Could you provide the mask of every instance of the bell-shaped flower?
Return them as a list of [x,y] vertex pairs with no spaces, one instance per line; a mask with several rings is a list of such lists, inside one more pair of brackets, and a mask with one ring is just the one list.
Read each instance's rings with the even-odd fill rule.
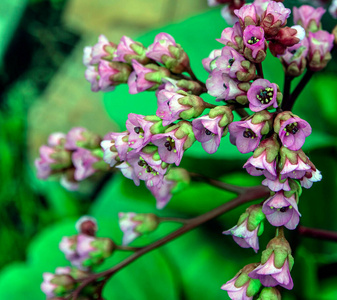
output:
[[277,178],[266,178],[266,179],[262,181],[262,185],[266,186],[267,187],[272,191],[277,192],[282,190],[285,191],[290,191],[291,189],[289,185],[288,178],[284,179],[281,182],[279,177],[275,177]]
[[291,230],[295,229],[299,223],[299,219],[301,215],[298,210],[297,201],[296,203],[295,194],[288,198],[284,195],[283,191],[280,191],[266,200],[263,205],[262,210],[270,224],[276,227],[283,226]]
[[294,23],[300,25],[308,32],[315,32],[321,29],[321,24],[320,22],[322,17],[326,10],[322,7],[315,8],[312,6],[306,5],[302,5],[302,6],[298,8],[293,6]]
[[261,286],[260,280],[249,278],[248,274],[259,264],[253,263],[248,265],[247,265],[237,273],[235,277],[229,281],[222,285],[221,289],[227,291],[229,297],[233,300],[252,300],[253,298],[258,292]]
[[311,127],[309,123],[288,111],[279,113],[275,119],[274,124],[274,129],[278,134],[283,145],[289,149],[295,151],[300,150],[304,143],[306,138],[310,135],[312,131]]
[[245,47],[244,50],[244,56],[251,61],[255,63],[260,63],[264,60],[266,56],[266,52],[267,44],[265,40],[264,31],[262,27],[255,26],[253,25],[249,25],[244,29],[243,34],[243,42]]
[[261,205],[253,205],[246,209],[246,212],[241,215],[237,224],[237,225],[228,230],[223,232],[223,234],[232,235],[234,240],[240,247],[245,248],[252,248],[257,253],[259,249],[259,245],[258,236],[262,235],[264,228],[264,222],[265,216],[262,211]]
[[101,148],[103,149],[104,153],[103,160],[112,167],[118,162],[124,161],[126,158],[127,153],[129,149],[129,142],[128,144],[129,133],[127,132],[123,132],[119,133],[110,133],[108,137],[101,142]]
[[246,97],[247,90],[249,89],[250,83],[240,83],[238,80],[232,79],[225,73],[223,71],[215,69],[209,76],[206,82],[207,89],[209,94],[217,98],[216,101],[227,100],[225,101],[232,100],[236,100],[242,96]]
[[308,55],[309,67],[312,71],[319,71],[323,69],[331,59],[331,51],[333,47],[334,43],[334,38],[335,40],[334,34],[330,34],[328,31],[321,30],[314,33],[310,32],[308,37],[309,45],[309,51]]
[[264,30],[266,36],[273,36],[277,34],[281,27],[285,26],[286,23],[291,11],[290,9],[284,7],[283,3],[280,2],[270,1],[262,18],[260,25]]
[[257,13],[256,8],[254,4],[246,4],[248,5],[244,5],[239,9],[234,10],[234,13],[239,19],[240,24],[243,29],[250,25],[257,25],[259,21],[259,17]]
[[248,274],[251,278],[260,280],[263,286],[269,287],[273,287],[278,285],[289,290],[293,289],[293,281],[290,274],[290,270],[292,269],[294,262],[289,244],[285,239],[284,236],[278,236],[270,241],[267,246],[267,248],[262,254],[261,260],[261,264]]
[[95,149],[99,147],[101,140],[100,136],[82,127],[74,127],[67,133],[66,137],[65,148],[69,150],[75,150],[79,148]]
[[152,137],[151,141],[154,145],[158,146],[158,152],[161,160],[169,164],[175,163],[178,167],[182,158],[184,151],[190,147],[195,141],[195,137],[190,122],[185,121],[181,121],[175,125],[170,127],[162,134],[157,134]]
[[240,121],[231,123],[228,128],[230,133],[230,141],[232,144],[237,146],[238,150],[242,153],[248,153],[255,150],[259,144],[262,136],[261,134],[261,130],[265,124],[261,123],[256,124],[252,123],[252,120],[246,120],[244,121]]
[[159,224],[159,220],[157,216],[151,213],[145,214],[139,214],[132,212],[125,213],[122,212],[118,213],[119,221],[119,226],[123,233],[123,242],[122,240],[123,245],[127,245],[133,241],[133,240],[142,235],[147,234],[153,231],[157,228]]
[[94,167],[95,163],[100,161],[100,159],[96,156],[89,150],[81,148],[80,148],[73,152],[72,156],[72,160],[74,167],[75,165],[75,170],[74,177],[76,181],[80,181],[92,175],[97,171]]
[[278,93],[278,88],[276,84],[272,83],[265,79],[256,79],[252,84],[250,88],[247,93],[249,103],[249,107],[252,111],[257,112],[261,111],[271,106],[275,108],[279,107],[277,99],[281,97],[281,93]]
[[258,15],[261,20],[262,18],[262,17],[267,8],[267,7],[270,2],[270,0],[254,0],[253,5],[254,3],[255,9],[256,7],[257,15]]
[[216,67],[215,63],[217,58],[221,55],[222,50],[220,49],[216,49],[212,50],[208,57],[204,59],[202,59],[202,63],[205,70],[209,73],[211,73],[214,68]]
[[162,82],[162,79],[171,75],[168,69],[153,64],[145,65],[145,66],[133,59],[132,62],[132,66],[134,70],[130,75],[128,79],[129,91],[130,94],[136,94],[142,92],[146,90],[156,90]]
[[239,22],[236,22],[233,27],[228,27],[223,30],[220,39],[215,39],[219,42],[227,46],[229,46],[238,51],[242,51],[243,47],[243,32],[242,30]]
[[159,33],[155,38],[154,43],[147,47],[146,56],[158,62],[163,63],[162,57],[163,55],[170,56],[171,56],[169,49],[170,46],[176,47],[177,45],[173,37],[170,35],[166,33]]
[[305,37],[303,40],[291,47],[288,47],[285,52],[280,58],[286,73],[289,76],[296,77],[302,74],[306,68],[307,62],[306,58],[308,53],[309,47],[309,43],[307,38]]
[[88,57],[87,59],[88,53],[90,56],[90,62],[88,63],[92,64],[90,65],[97,64],[103,59],[109,61],[113,60],[112,59],[117,46],[112,42],[110,42],[102,33],[98,38],[98,43],[91,47],[89,47],[91,50],[90,54],[89,54],[87,49],[84,54],[85,56],[83,60],[84,62],[88,62]]

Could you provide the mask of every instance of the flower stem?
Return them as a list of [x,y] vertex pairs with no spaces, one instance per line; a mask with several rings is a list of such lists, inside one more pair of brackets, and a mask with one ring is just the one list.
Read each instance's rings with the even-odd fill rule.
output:
[[318,239],[325,240],[333,241],[337,242],[337,232],[319,229],[306,227],[304,226],[299,226],[297,230],[298,230],[298,233],[304,236]]
[[284,81],[284,86],[283,95],[282,106],[283,106],[288,102],[290,97],[291,83],[294,77],[290,76],[285,74]]
[[310,80],[314,73],[314,72],[308,69],[307,70],[305,74],[293,92],[290,96],[288,101],[283,102],[282,109],[285,111],[292,110],[292,108],[296,100],[304,88]]
[[164,237],[146,246],[141,248],[131,255],[110,269],[96,274],[91,275],[82,281],[82,282],[73,293],[73,300],[76,300],[83,288],[101,278],[108,279],[117,272],[131,263],[143,255],[165,244],[191,230],[223,214],[228,211],[233,209],[242,204],[265,197],[269,196],[269,190],[262,186],[245,188],[245,192],[240,194],[238,197],[204,214],[194,218],[189,219],[183,226]]
[[160,217],[159,220],[161,222],[171,222],[182,223],[184,224],[188,222],[188,220],[186,219],[181,218],[169,217]]
[[256,63],[256,67],[258,76],[261,76],[259,77],[264,78],[263,70],[262,65],[262,63]]
[[189,175],[190,175],[192,180],[194,181],[203,182],[207,183],[215,187],[238,194],[243,194],[247,192],[250,188],[248,187],[243,187],[230,184],[214,179],[208,177],[200,174],[190,172]]
[[142,248],[138,247],[133,247],[121,245],[116,245],[116,250],[122,251],[126,251],[133,252],[137,251]]

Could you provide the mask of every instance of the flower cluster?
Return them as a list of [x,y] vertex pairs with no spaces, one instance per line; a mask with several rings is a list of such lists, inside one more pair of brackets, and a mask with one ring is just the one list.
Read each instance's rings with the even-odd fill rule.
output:
[[48,144],[40,147],[40,157],[35,160],[35,165],[37,169],[37,176],[41,179],[46,179],[52,175],[56,174],[61,175],[61,183],[67,190],[74,190],[78,189],[78,183],[83,180],[91,176],[98,171],[105,171],[109,168],[102,159],[102,151],[100,147],[101,138],[97,135],[81,127],[77,127],[71,129],[67,134],[59,133],[54,133],[49,136],[48,140]]
[[84,49],[83,63],[87,68],[85,74],[86,79],[90,82],[92,91],[110,91],[120,84],[127,83],[129,87],[129,93],[134,94],[148,90],[149,91],[156,90],[161,84],[163,78],[169,78],[188,70],[190,69],[189,59],[186,53],[179,44],[176,43],[173,37],[166,33],[161,33],[156,36],[153,44],[146,48],[139,42],[137,42],[126,36],[122,37],[118,45],[111,42],[103,35],[99,36],[98,43],[91,47],[89,46]]
[[60,299],[58,297],[69,296],[71,292],[75,290],[83,279],[87,278],[91,273],[92,267],[96,266],[103,262],[105,258],[109,257],[115,248],[115,246],[112,240],[108,238],[98,238],[95,236],[98,229],[96,220],[88,216],[84,216],[77,221],[76,226],[78,233],[77,235],[63,238],[60,244],[60,249],[71,263],[73,267],[58,267],[54,273],[44,273],[43,276],[44,281],[41,285],[41,289],[46,295],[48,299]]
[[323,69],[331,58],[331,54],[330,53],[333,47],[334,39],[334,35],[324,30],[322,30],[320,21],[326,10],[321,7],[315,8],[308,5],[304,5],[298,8],[294,7],[293,11],[294,15],[294,23],[300,25],[305,29],[306,35],[300,42],[291,47],[287,48],[285,54],[281,55],[280,59],[287,75],[293,77],[301,75],[307,66],[311,71],[319,71]]

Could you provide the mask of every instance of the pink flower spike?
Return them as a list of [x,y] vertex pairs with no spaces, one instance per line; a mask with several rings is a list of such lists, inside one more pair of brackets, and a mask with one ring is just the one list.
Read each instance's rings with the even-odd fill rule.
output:
[[247,93],[249,103],[249,107],[252,111],[257,112],[261,111],[269,107],[269,106],[273,106],[274,108],[278,108],[277,99],[277,84],[271,83],[265,79],[256,79],[252,84],[250,88]]
[[301,7],[297,8],[298,7],[293,7],[294,20],[294,23],[302,26],[306,31],[310,31],[314,32],[320,29],[320,22],[323,15],[326,11],[325,9],[321,7],[315,8],[311,6],[307,5],[302,5]]
[[277,227],[284,226],[289,229],[292,230],[296,228],[299,222],[299,219],[301,215],[298,210],[298,207],[294,195],[288,198],[284,196],[283,191],[279,191],[274,195],[269,198],[264,202],[262,210],[270,224]]
[[92,155],[91,151],[82,148],[78,148],[72,155],[72,160],[75,167],[75,171],[74,176],[75,180],[80,181],[94,174],[97,171],[93,168],[93,164],[99,161],[100,160],[96,157]]
[[212,119],[207,115],[195,119],[192,121],[193,131],[197,140],[202,143],[202,147],[207,153],[212,154],[216,152],[220,144],[221,139],[224,129],[224,128],[219,126],[219,122],[222,118],[221,115],[217,117]]
[[304,120],[297,117],[292,117],[287,120],[281,122],[281,126],[279,132],[279,136],[281,140],[283,145],[289,149],[295,151],[299,150],[303,146],[306,137],[310,135],[312,131],[311,127],[308,122]]
[[152,122],[148,121],[145,120],[145,116],[132,113],[130,113],[126,122],[126,127],[129,133],[128,144],[129,146],[139,152],[142,148],[148,144],[152,136],[151,131],[150,133],[150,128],[153,124]]
[[169,50],[169,46],[173,46],[176,47],[177,45],[173,37],[170,35],[166,33],[159,33],[155,38],[154,43],[149,46],[146,52],[146,56],[158,62],[163,63],[162,56],[164,55],[168,56],[173,57]]
[[246,121],[240,121],[231,123],[228,127],[230,134],[230,141],[232,144],[237,146],[238,150],[242,153],[248,153],[255,150],[259,144],[262,136],[261,134],[261,130],[264,124],[262,123],[257,124],[253,124],[251,120]]

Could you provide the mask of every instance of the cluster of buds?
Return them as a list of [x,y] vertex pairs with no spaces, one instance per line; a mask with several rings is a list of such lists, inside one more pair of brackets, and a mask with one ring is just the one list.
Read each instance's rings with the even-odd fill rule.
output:
[[[63,237],[59,248],[65,253],[66,257],[71,263],[73,267],[59,267],[55,270],[55,274],[51,273],[43,273],[43,282],[41,285],[41,289],[50,300],[68,299],[71,294],[80,284],[84,279],[90,276],[92,267],[98,265],[103,262],[104,259],[110,256],[115,248],[114,242],[107,238],[99,238],[95,237],[96,233],[98,229],[96,220],[87,216],[83,216],[76,222],[77,235],[70,237]],[[92,298],[81,293],[78,298],[84,300],[92,299]],[[92,294],[95,293],[95,287],[93,286],[89,293],[93,296]]]
[[[162,83],[165,78],[173,78],[182,73],[190,70],[190,63],[187,55],[180,45],[176,43],[173,37],[166,33],[159,33],[155,38],[153,43],[146,48],[139,42],[137,42],[126,36],[122,37],[118,45],[111,42],[103,35],[99,36],[98,43],[91,47],[89,46],[84,49],[83,63],[87,68],[85,74],[86,79],[90,82],[92,91],[110,91],[120,84],[127,83],[129,87],[129,93],[134,94],[145,91],[151,91],[156,90]],[[198,83],[187,79],[196,86]]]
[[109,238],[104,238],[96,237],[97,227],[96,220],[90,217],[84,216],[76,224],[78,234],[70,237],[63,237],[59,245],[60,249],[73,266],[82,271],[90,271],[95,266],[99,265],[107,258],[111,256],[116,247],[113,241]]
[[291,47],[287,48],[285,53],[279,56],[284,68],[286,75],[293,77],[301,75],[307,66],[312,71],[320,71],[325,67],[331,58],[331,51],[333,47],[335,37],[327,31],[323,30],[320,21],[325,11],[325,9],[321,7],[315,8],[308,5],[304,5],[298,8],[294,7],[293,9],[294,17],[294,23],[302,26],[305,30],[306,36],[298,43]]
[[103,153],[100,147],[101,138],[97,135],[81,127],[77,127],[71,129],[67,134],[61,133],[54,133],[49,136],[48,140],[48,144],[40,147],[40,157],[35,160],[35,165],[37,169],[37,177],[41,179],[46,179],[52,175],[61,175],[61,184],[69,190],[74,190],[78,189],[79,182],[91,176],[98,171],[105,171],[109,168],[102,159]]

